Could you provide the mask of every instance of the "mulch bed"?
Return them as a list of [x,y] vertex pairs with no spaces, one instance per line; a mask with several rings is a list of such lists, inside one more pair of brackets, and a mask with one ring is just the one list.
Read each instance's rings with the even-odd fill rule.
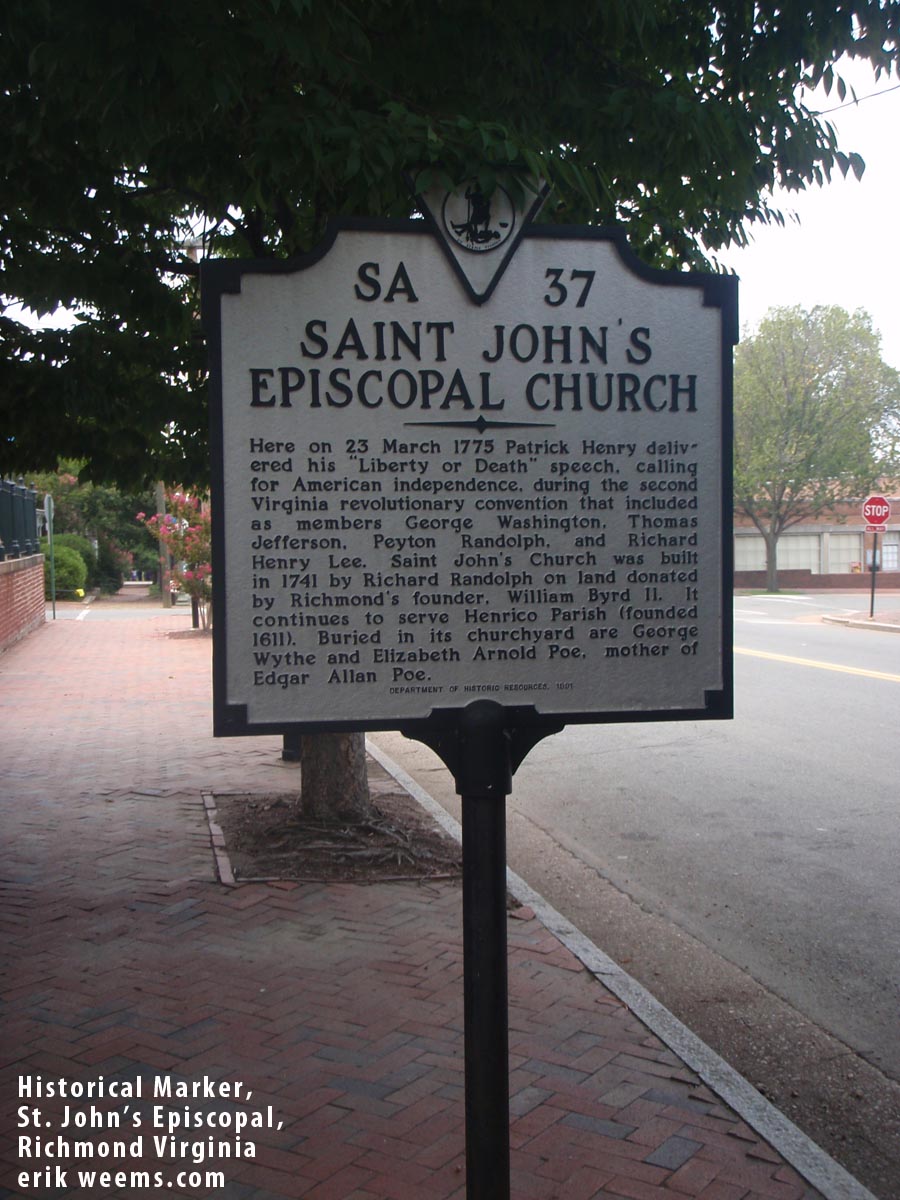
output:
[[461,848],[379,765],[369,762],[369,783],[374,812],[372,818],[359,824],[341,821],[328,825],[307,820],[301,807],[297,772],[298,791],[260,795],[216,794],[217,825],[222,829],[235,880],[257,879],[363,883],[456,878],[461,876]]

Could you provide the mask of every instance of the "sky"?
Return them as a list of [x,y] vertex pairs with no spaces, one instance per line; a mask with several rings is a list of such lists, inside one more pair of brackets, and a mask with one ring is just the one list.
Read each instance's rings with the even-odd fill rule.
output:
[[[900,370],[900,89],[897,76],[876,81],[870,66],[850,63],[840,71],[846,83],[854,86],[859,102],[827,114],[837,131],[839,147],[845,152],[859,152],[867,164],[860,182],[850,173],[845,180],[836,171],[831,183],[799,193],[776,194],[776,203],[784,213],[797,212],[801,223],[788,220],[785,226],[751,226],[753,241],[749,248],[721,252],[720,259],[740,276],[739,305],[742,332],[751,331],[771,306],[800,305],[808,310],[817,304],[838,305],[848,310],[866,309],[882,338],[882,358]],[[820,112],[842,104],[834,87],[830,97],[816,92],[816,106]]]

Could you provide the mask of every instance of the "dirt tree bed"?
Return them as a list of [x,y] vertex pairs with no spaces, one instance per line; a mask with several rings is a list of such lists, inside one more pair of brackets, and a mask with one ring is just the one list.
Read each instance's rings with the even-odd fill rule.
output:
[[300,776],[296,771],[297,790],[258,795],[216,794],[217,822],[222,829],[235,880],[268,879],[363,883],[403,879],[455,878],[461,875],[461,847],[379,765],[369,760],[369,783],[375,814],[371,821],[361,824],[342,823],[325,825],[305,819],[300,802]]

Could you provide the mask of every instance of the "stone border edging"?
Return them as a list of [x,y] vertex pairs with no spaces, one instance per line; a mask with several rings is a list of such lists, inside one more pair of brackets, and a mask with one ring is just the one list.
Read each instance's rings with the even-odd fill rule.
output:
[[214,795],[210,793],[203,793],[202,797],[208,826],[218,880],[224,886],[235,887],[236,883],[222,830],[218,823],[218,815]]

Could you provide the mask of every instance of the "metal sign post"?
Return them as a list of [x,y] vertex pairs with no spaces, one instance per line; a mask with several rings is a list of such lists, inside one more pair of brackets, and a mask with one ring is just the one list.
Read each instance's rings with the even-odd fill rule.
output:
[[516,768],[537,741],[564,728],[558,720],[536,718],[533,711],[507,708],[491,700],[476,700],[462,710],[455,728],[439,720],[432,729],[402,729],[405,734],[426,742],[441,757],[454,776],[462,807],[466,1161],[468,1200],[508,1200],[510,1195],[506,837],[506,800]]
[[510,1189],[508,1026],[508,968],[506,914],[505,798],[473,794],[462,795],[465,1085],[467,1200],[508,1200]]
[[424,198],[425,222],[343,222],[310,254],[297,262],[209,262],[202,264],[203,314],[210,356],[213,465],[214,723],[216,735],[307,734],[396,729],[431,746],[453,773],[462,800],[467,1181],[469,1200],[506,1200],[509,1194],[505,806],[513,774],[534,743],[572,723],[731,717],[731,352],[737,329],[735,278],[653,270],[638,262],[619,231],[530,226],[505,193],[487,200],[472,183],[455,197]]
[[877,573],[879,569],[878,554],[878,535],[881,527],[873,528],[873,545],[871,565],[870,608],[869,618],[874,619],[876,587]]
[[50,582],[52,613],[52,619],[56,620],[56,593],[55,568],[54,530],[53,526],[54,518],[54,501],[52,495],[48,493],[45,497],[44,504],[44,514],[47,527],[50,564]]
[[508,1049],[508,978],[506,890],[506,797],[512,787],[508,743],[504,734],[502,708],[489,701],[474,703],[464,715],[462,777],[456,783],[462,797],[464,996],[467,1194],[470,1200],[508,1200],[510,1183]]
[[884,532],[887,523],[891,515],[891,504],[883,495],[871,495],[863,502],[862,511],[863,518],[867,521],[866,531],[874,534],[871,566],[870,619],[874,618],[876,584],[877,573],[879,569],[878,552],[878,534]]

